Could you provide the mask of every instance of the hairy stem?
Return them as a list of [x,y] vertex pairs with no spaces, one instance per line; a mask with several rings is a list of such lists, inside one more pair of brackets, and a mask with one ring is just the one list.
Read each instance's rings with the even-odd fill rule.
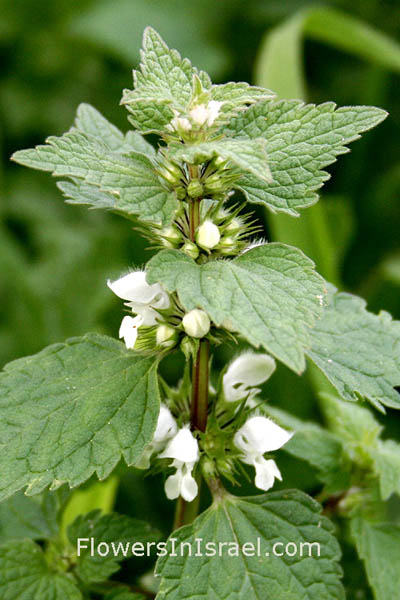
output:
[[196,231],[200,223],[200,200],[192,200],[190,204],[190,211],[189,215],[190,223],[190,237],[192,241],[195,241],[195,237]]

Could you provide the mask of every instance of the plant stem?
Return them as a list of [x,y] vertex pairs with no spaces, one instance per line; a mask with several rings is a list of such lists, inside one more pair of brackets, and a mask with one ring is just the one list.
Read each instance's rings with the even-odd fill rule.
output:
[[190,223],[190,237],[193,242],[195,241],[195,237],[196,231],[200,223],[200,200],[192,200],[190,204],[190,211],[189,215]]
[[197,429],[204,432],[206,428],[208,412],[208,399],[209,375],[208,371],[209,367],[209,341],[206,339],[202,339],[199,344],[197,356],[193,364],[192,377],[192,390],[191,413],[191,421],[192,429]]

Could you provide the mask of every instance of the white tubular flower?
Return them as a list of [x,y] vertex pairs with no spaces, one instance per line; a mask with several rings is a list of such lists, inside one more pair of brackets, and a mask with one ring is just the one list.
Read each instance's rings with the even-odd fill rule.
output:
[[276,450],[280,448],[289,441],[293,434],[288,432],[274,423],[271,419],[261,416],[250,417],[246,422],[236,433],[234,437],[234,444],[242,453],[241,461],[245,463],[254,466],[256,472],[255,481],[256,487],[265,491],[269,489],[273,486],[275,478],[282,480],[281,474],[274,460],[267,460],[263,457],[264,453]]
[[196,338],[201,338],[208,334],[210,327],[210,320],[207,314],[203,310],[199,309],[195,309],[187,313],[186,313],[182,320],[182,325],[186,333],[190,336]]
[[207,220],[198,228],[196,236],[196,240],[199,246],[206,249],[211,249],[218,245],[220,238],[220,232],[218,226],[211,221]]
[[135,317],[125,316],[122,321],[119,331],[119,339],[123,338],[127,348],[130,349],[134,348],[136,341],[138,333],[138,327],[143,324],[143,318],[140,314]]
[[150,459],[153,453],[161,451],[166,444],[177,432],[177,425],[175,420],[167,406],[161,403],[160,411],[155,432],[152,441],[145,449],[135,466],[140,469],[148,469],[150,466]]
[[107,283],[108,287],[120,298],[129,301],[124,304],[131,308],[133,313],[139,315],[134,319],[131,317],[125,317],[122,321],[119,334],[121,339],[123,337],[128,348],[133,348],[135,344],[137,336],[137,328],[143,325],[148,326],[155,325],[159,316],[157,309],[169,308],[169,296],[158,283],[149,285],[146,280],[146,275],[145,271],[135,271],[126,275],[113,282],[109,280]]
[[192,121],[197,125],[202,126],[205,124],[211,126],[217,118],[222,102],[216,101],[210,101],[208,105],[202,104],[196,105],[189,111],[189,115]]
[[181,496],[188,502],[192,502],[197,495],[198,491],[197,483],[192,475],[192,471],[195,464],[199,458],[199,452],[198,443],[189,429],[189,426],[185,426],[177,432],[177,433],[169,443],[163,453],[158,456],[161,458],[173,458],[172,466],[176,468],[176,473],[168,477],[165,483],[165,491],[168,499],[172,500]]
[[235,402],[246,398],[249,402],[261,390],[255,386],[262,384],[268,380],[275,370],[276,366],[275,360],[270,356],[266,354],[258,354],[251,352],[246,352],[232,361],[223,377],[223,389],[226,402]]

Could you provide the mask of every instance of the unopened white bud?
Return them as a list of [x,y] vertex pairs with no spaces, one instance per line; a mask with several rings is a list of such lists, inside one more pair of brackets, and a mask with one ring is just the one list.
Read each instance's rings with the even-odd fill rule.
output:
[[170,347],[175,345],[178,337],[176,330],[172,327],[168,325],[161,325],[157,328],[156,335],[156,342],[158,346],[166,347]]
[[182,247],[182,251],[193,259],[196,260],[196,259],[199,255],[199,249],[196,244],[190,241],[187,241]]
[[196,240],[198,244],[205,249],[211,249],[218,245],[220,238],[220,232],[218,226],[211,221],[207,220],[197,229]]
[[194,309],[188,313],[183,317],[182,324],[185,331],[189,336],[196,338],[201,338],[208,334],[210,327],[210,320],[207,314],[203,310],[199,309]]
[[176,227],[170,226],[165,228],[161,231],[161,237],[165,240],[169,242],[174,245],[179,243],[182,239],[182,235]]

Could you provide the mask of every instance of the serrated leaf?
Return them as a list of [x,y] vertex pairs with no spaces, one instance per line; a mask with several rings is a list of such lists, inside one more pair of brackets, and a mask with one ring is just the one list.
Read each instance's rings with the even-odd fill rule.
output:
[[240,188],[250,202],[266,205],[274,212],[281,211],[296,216],[299,209],[313,205],[318,199],[316,192],[330,176],[323,168],[334,162],[337,156],[347,152],[346,144],[359,138],[361,133],[375,126],[387,116],[386,112],[379,108],[359,106],[336,108],[335,103],[325,103],[320,105],[306,104],[296,100],[261,101],[235,117],[227,127],[226,133],[236,139],[251,139],[263,137],[267,140],[267,149],[273,182],[267,185],[253,175],[245,175],[240,182]]
[[191,163],[201,163],[216,157],[220,157],[225,160],[229,160],[242,171],[252,173],[267,182],[271,182],[271,175],[268,164],[268,158],[266,148],[266,141],[261,138],[253,140],[238,140],[226,139],[176,147],[170,147],[170,152],[177,161],[182,160]]
[[349,482],[350,464],[345,452],[343,444],[339,437],[315,423],[303,421],[278,408],[267,405],[261,408],[280,425],[293,431],[294,435],[282,449],[296,458],[304,460],[317,470],[318,478],[327,485],[329,490],[345,489]]
[[123,456],[129,465],[136,461],[153,435],[159,411],[159,395],[157,386],[156,361],[127,350],[123,344],[105,336],[89,334],[80,338],[73,338],[61,344],[55,344],[34,355],[10,363],[0,375],[0,446],[3,450],[0,456],[0,499],[6,498],[27,485],[29,494],[38,493],[49,485],[55,488],[66,482],[73,486],[81,484],[95,472],[101,480],[106,477]]
[[203,83],[208,87],[212,84],[207,75],[193,67],[188,59],[182,59],[180,55],[176,50],[170,49],[156,31],[149,27],[144,32],[140,69],[133,72],[134,84],[134,90],[125,90],[121,102],[126,105],[131,114],[131,121],[137,129],[144,132],[161,130],[170,122],[174,115],[173,109],[185,111],[192,96],[193,78],[195,74],[199,75]]
[[[146,543],[158,541],[160,534],[147,523],[127,516],[115,513],[103,514],[97,509],[85,515],[81,515],[68,527],[67,534],[72,547],[76,550],[78,537],[82,540],[81,544],[87,546],[87,549],[81,549],[80,554],[77,558],[76,571],[79,577],[86,583],[106,581],[113,573],[119,570],[118,562],[132,557],[132,544],[140,541],[146,548]],[[101,556],[96,550],[98,543],[109,544],[110,552],[108,556]],[[91,541],[93,537],[94,556],[91,555]],[[104,546],[101,551],[105,553]]]
[[48,492],[32,497],[27,496],[20,492],[16,493],[10,498],[0,503],[0,545],[8,540],[30,538],[34,540],[50,539],[58,534],[58,514],[68,498],[69,494],[67,488],[63,488],[53,492]]
[[177,291],[180,301],[186,310],[201,308],[206,311],[217,326],[223,326],[224,321],[229,321],[240,334],[256,347],[260,345],[295,371],[300,372],[304,369],[304,350],[309,344],[309,330],[323,310],[324,281],[314,270],[314,265],[300,250],[277,243],[272,243],[257,247],[230,261],[216,260],[200,265],[179,251],[171,250],[163,251],[151,259],[147,268],[149,282],[161,282],[169,292]]
[[50,568],[40,547],[31,540],[10,542],[0,547],[0,599],[5,600],[81,600],[82,596],[71,575],[59,573]]
[[381,441],[380,439],[376,448],[370,451],[370,453],[374,461],[375,472],[379,476],[381,495],[383,500],[387,500],[393,493],[397,493],[400,497],[400,444],[390,440]]
[[74,125],[76,129],[97,139],[97,141],[106,145],[111,151],[124,154],[133,151],[145,154],[150,158],[154,157],[156,153],[152,145],[147,142],[138,132],[130,131],[125,135],[115,126],[108,121],[102,114],[89,104],[83,103],[79,105]]
[[383,311],[378,316],[367,311],[365,301],[358,297],[347,293],[337,293],[331,286],[329,296],[329,303],[322,318],[311,332],[312,348],[307,352],[310,358],[326,376],[345,400],[356,401],[360,396],[368,400],[379,410],[383,410],[383,406],[400,408],[400,395],[393,387],[400,385],[400,322],[392,320],[391,316]]
[[[47,144],[14,153],[11,159],[25,166],[51,172],[58,177],[69,177],[81,184],[95,186],[99,191],[98,195],[90,195],[85,187],[82,204],[90,203],[95,208],[108,208],[119,212],[137,216],[145,221],[167,222],[171,219],[177,204],[176,198],[161,183],[149,158],[143,154],[133,151],[125,156],[111,151],[106,144],[88,134],[75,130],[60,137],[51,137],[47,139]],[[74,195],[74,202],[77,203],[79,196]]]
[[[183,555],[160,557],[155,571],[162,577],[157,599],[162,600],[188,600],[194,597],[198,600],[277,600],[332,600],[344,599],[344,591],[340,582],[341,570],[337,562],[340,557],[340,549],[332,533],[332,524],[320,514],[321,506],[301,491],[286,491],[245,498],[235,498],[230,496],[219,501],[194,521],[193,525],[184,527],[173,533],[178,548],[181,541],[192,545],[192,555],[186,550]],[[279,547],[280,552],[288,541],[296,545],[314,543],[320,543],[320,556],[318,558],[315,545],[312,556],[274,556],[272,546],[278,541],[284,545]],[[225,543],[221,556],[196,556],[195,547],[196,541],[201,538],[204,542]],[[262,556],[228,556],[228,549],[251,542],[256,550],[258,541]]]
[[351,529],[354,541],[356,545],[359,556],[364,562],[369,582],[374,591],[374,597],[378,600],[393,600],[398,596],[399,588],[400,556],[400,527],[392,523],[388,524],[372,523],[359,516],[351,520]]

